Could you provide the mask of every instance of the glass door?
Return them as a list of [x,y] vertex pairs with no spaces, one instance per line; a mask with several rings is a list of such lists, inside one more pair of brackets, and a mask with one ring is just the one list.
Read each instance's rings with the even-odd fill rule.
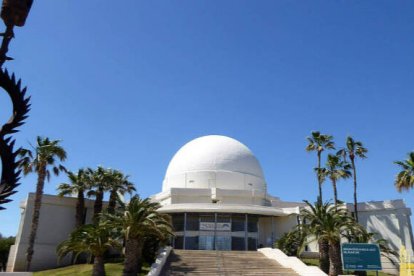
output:
[[216,236],[216,250],[230,251],[232,247],[231,246],[231,236]]
[[199,250],[214,250],[214,236],[199,236]]

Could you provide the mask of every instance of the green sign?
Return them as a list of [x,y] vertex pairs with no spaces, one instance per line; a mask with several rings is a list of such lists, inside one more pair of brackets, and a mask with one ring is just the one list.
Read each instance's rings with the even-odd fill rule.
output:
[[380,270],[382,269],[380,257],[380,250],[378,244],[356,243],[345,243],[341,245],[342,257],[343,266],[344,270]]

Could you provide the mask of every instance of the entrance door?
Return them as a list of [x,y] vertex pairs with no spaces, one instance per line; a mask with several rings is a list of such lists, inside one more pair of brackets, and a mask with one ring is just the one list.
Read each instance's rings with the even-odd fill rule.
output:
[[199,236],[199,249],[202,250],[214,250],[214,236]]
[[231,249],[231,236],[216,236],[216,250],[221,250],[230,251]]

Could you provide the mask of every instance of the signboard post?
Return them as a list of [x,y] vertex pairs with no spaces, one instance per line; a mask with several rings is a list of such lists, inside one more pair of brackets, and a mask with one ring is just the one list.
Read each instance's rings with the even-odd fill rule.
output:
[[375,270],[377,271],[382,269],[380,255],[380,250],[378,244],[358,243],[344,243],[341,247],[342,258],[343,266],[344,270],[356,270],[360,271],[367,270]]

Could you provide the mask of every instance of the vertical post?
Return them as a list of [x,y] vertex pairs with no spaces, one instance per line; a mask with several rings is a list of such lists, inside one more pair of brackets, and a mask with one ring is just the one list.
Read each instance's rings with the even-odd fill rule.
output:
[[271,220],[272,227],[271,238],[271,244],[272,242],[271,246],[273,249],[274,244],[274,218],[272,215]]
[[257,220],[257,227],[256,242],[256,251],[257,249],[259,244],[260,232],[260,226],[259,222],[260,216]]
[[246,212],[245,217],[245,251],[248,251],[248,215]]
[[186,231],[187,217],[187,213],[184,213],[184,229],[183,244],[183,249],[186,249]]
[[214,213],[214,218],[215,216],[214,223],[214,231],[213,246],[213,250],[216,250],[216,240],[217,224],[217,213]]

